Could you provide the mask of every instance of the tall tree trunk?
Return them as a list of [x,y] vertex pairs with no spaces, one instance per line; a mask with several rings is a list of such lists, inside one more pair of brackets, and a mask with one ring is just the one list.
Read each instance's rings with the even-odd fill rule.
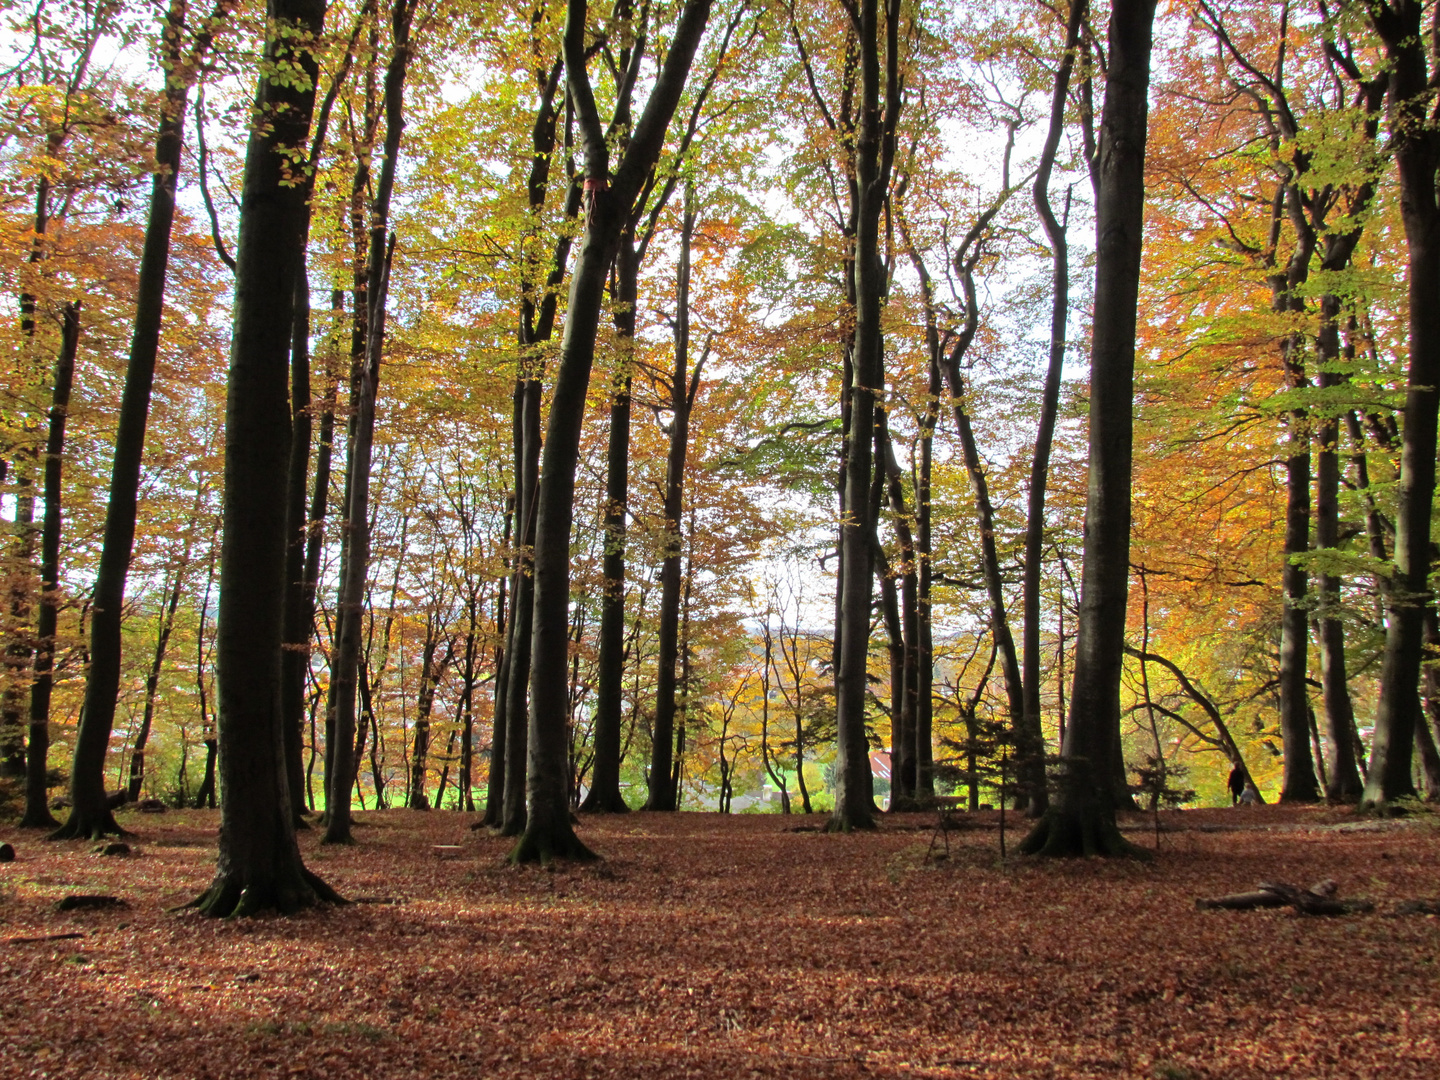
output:
[[227,392],[224,530],[220,560],[219,679],[219,759],[222,799],[218,863],[214,883],[192,903],[209,916],[250,915],[265,909],[289,911],[340,898],[302,865],[285,768],[280,693],[286,535],[286,503],[273,497],[276,478],[286,474],[291,430],[286,377],[296,283],[302,266],[306,213],[304,192],[291,183],[292,148],[306,143],[319,68],[307,45],[321,34],[325,6],[318,0],[271,0],[265,54],[254,113],[270,120],[250,133],[242,189],[230,371]]
[[[156,700],[161,676],[189,563],[191,550],[191,537],[187,535],[181,557],[174,569],[168,597],[161,611],[155,649],[145,684],[145,697],[141,724],[132,745],[126,799],[131,802],[138,801],[145,778],[146,749],[153,722]],[[197,494],[191,525],[197,524],[204,491],[203,485]]]
[[676,691],[676,666],[679,654],[679,633],[683,547],[682,524],[685,468],[689,437],[689,415],[704,358],[696,366],[693,383],[690,368],[690,320],[691,256],[696,214],[693,186],[687,185],[682,215],[674,329],[674,367],[670,374],[670,409],[672,414],[666,467],[661,578],[655,718],[649,781],[650,789],[646,809],[672,811],[678,809],[678,791],[673,781],[672,743],[675,739]]
[[[1018,727],[1030,736],[1032,752],[1041,756],[1043,765],[1044,745],[1041,718],[1040,632],[1041,628],[1040,594],[1045,542],[1045,512],[1048,475],[1067,340],[1070,275],[1067,232],[1069,198],[1067,193],[1064,219],[1058,218],[1052,208],[1049,186],[1059,142],[1063,133],[1069,85],[1088,8],[1087,0],[1071,0],[1063,53],[1054,80],[1048,130],[1033,188],[1033,200],[1051,247],[1052,284],[1049,350],[1029,479],[1022,592],[1022,641],[1021,648],[1022,720]],[[1048,793],[1045,783],[1032,784],[1030,814],[1038,817],[1048,806]]]
[[55,828],[58,824],[48,810],[48,772],[49,722],[59,605],[59,559],[62,525],[62,471],[66,421],[80,334],[80,302],[66,304],[62,318],[62,340],[54,374],[44,470],[45,513],[42,526],[39,611],[29,716],[29,734],[26,761],[26,796],[21,828]]
[[878,441],[876,451],[879,456],[877,472],[883,470],[901,564],[899,570],[898,620],[900,633],[899,671],[892,660],[892,685],[899,678],[899,694],[895,698],[892,720],[891,808],[895,810],[897,797],[903,802],[916,796],[917,756],[916,728],[918,711],[919,628],[917,553],[903,490],[902,472],[895,456],[886,418],[883,414],[877,418]]
[[1119,834],[1114,815],[1116,796],[1109,770],[1119,742],[1119,696],[1128,592],[1131,472],[1133,437],[1133,380],[1139,277],[1143,238],[1144,168],[1150,61],[1155,0],[1115,0],[1110,20],[1108,65],[1098,163],[1097,252],[1090,388],[1089,466],[1080,621],[1070,711],[1062,752],[1068,774],[1048,809],[1022,844],[1022,851],[1052,855],[1128,854],[1135,849]]
[[394,242],[392,233],[387,244],[386,233],[404,124],[403,105],[405,82],[411,53],[410,28],[416,0],[395,0],[391,14],[393,49],[384,80],[385,137],[380,175],[371,205],[368,256],[368,278],[365,353],[347,483],[346,530],[342,555],[340,599],[336,606],[340,629],[332,678],[335,685],[335,733],[332,774],[327,777],[327,821],[324,843],[351,843],[349,791],[357,776],[358,759],[349,755],[354,734],[356,685],[359,675],[361,615],[370,555],[369,493],[371,448],[373,444],[376,400],[385,332],[385,307]]
[[899,78],[900,2],[886,0],[882,31],[878,0],[861,0],[850,16],[860,54],[860,121],[855,142],[855,200],[856,244],[853,271],[855,298],[855,341],[852,380],[849,386],[850,422],[846,443],[845,510],[841,534],[841,639],[837,672],[837,742],[835,807],[827,828],[836,831],[874,828],[873,784],[864,723],[871,597],[871,544],[874,531],[874,511],[869,498],[875,413],[884,384],[881,310],[887,275],[879,253],[879,220],[887,198],[894,151],[894,133],[901,105]]
[[18,449],[15,454],[16,500],[14,560],[16,567],[9,586],[10,614],[14,631],[4,650],[6,685],[0,697],[0,776],[21,777],[26,776],[25,728],[22,720],[26,678],[32,662],[34,647],[28,626],[31,620],[34,589],[32,575],[36,531],[34,527],[35,496],[34,489],[34,449],[28,446]]
[[[1322,573],[1319,577],[1318,639],[1326,729],[1330,758],[1325,795],[1332,801],[1357,802],[1363,789],[1355,754],[1354,739],[1355,719],[1346,670],[1344,626],[1338,612],[1342,582],[1338,576]],[[1316,424],[1316,547],[1333,550],[1339,546],[1339,514],[1338,495],[1340,483],[1339,424],[1334,416],[1325,416]],[[1330,370],[1339,358],[1337,327],[1338,298],[1326,296],[1321,301],[1323,323],[1317,341],[1321,387],[1340,386],[1345,380]]]
[[[541,398],[545,359],[540,345],[552,339],[560,288],[569,260],[573,235],[570,227],[582,208],[582,185],[577,175],[567,189],[564,213],[566,224],[555,241],[543,292],[537,299],[528,286],[522,295],[515,414],[515,467],[516,543],[512,581],[512,611],[504,667],[504,684],[496,689],[497,697],[503,697],[505,714],[503,801],[492,814],[488,802],[485,821],[506,836],[518,836],[525,831],[529,717],[529,692],[534,600],[534,551],[541,448]],[[563,66],[558,60],[551,71],[548,96],[542,92],[542,103],[533,135],[534,154],[528,190],[533,215],[538,216],[547,189],[551,155],[555,145],[556,110],[552,107]]]
[[609,152],[586,70],[585,36],[586,0],[568,0],[564,44],[568,83],[585,144],[585,184],[590,206],[580,253],[572,278],[567,316],[536,496],[533,627],[526,789],[527,827],[510,856],[515,862],[591,854],[572,832],[569,809],[566,669],[568,655],[569,555],[575,480],[581,430],[606,277],[628,212],[658,157],[709,15],[710,0],[687,0],[643,113],[632,129],[630,142],[613,174],[609,166]]
[[[1315,802],[1320,796],[1309,739],[1308,642],[1309,631],[1308,572],[1298,560],[1310,552],[1311,422],[1308,408],[1294,407],[1286,415],[1288,450],[1285,462],[1286,484],[1286,510],[1282,575],[1283,605],[1279,662],[1280,725],[1284,755],[1281,802]],[[1307,305],[1299,291],[1307,279],[1315,245],[1315,234],[1299,213],[1297,185],[1287,183],[1283,196],[1297,225],[1297,246],[1286,268],[1271,278],[1276,312],[1300,315]],[[1304,366],[1302,336],[1298,331],[1287,335],[1281,347],[1286,386],[1292,393],[1310,386]]]
[[[117,428],[102,547],[93,596],[89,674],[73,758],[70,784],[71,814],[55,838],[95,837],[121,832],[106,804],[104,769],[119,691],[123,648],[121,631],[125,586],[133,548],[143,448],[160,335],[183,138],[184,117],[193,66],[208,50],[214,19],[201,30],[187,58],[183,46],[188,6],[186,0],[172,0],[165,19],[162,63],[167,75],[155,148],[155,164],[149,210],[137,282],[135,315]],[[292,0],[275,0],[277,7],[289,11]],[[289,311],[293,301],[288,297],[280,310]],[[311,106],[304,107],[307,128]]]
[[[329,490],[337,381],[327,369],[324,398],[317,402],[312,395],[309,341],[311,326],[310,283],[302,247],[302,264],[298,276],[291,349],[291,442],[286,491],[287,515],[286,585],[283,633],[281,704],[286,742],[286,765],[297,828],[308,828],[302,817],[306,809],[299,795],[307,781],[303,757],[303,739],[319,562]],[[333,107],[352,67],[359,34],[373,19],[373,0],[364,0],[341,63],[319,108],[310,145],[309,165],[300,180],[307,196],[306,247],[311,223],[310,207],[318,162],[322,152]],[[317,405],[321,416],[314,481],[307,514],[307,481],[309,477],[310,447]],[[332,310],[338,315],[343,309],[343,292],[332,290]]]
[[1379,700],[1364,802],[1381,808],[1415,792],[1412,776],[1413,731],[1420,720],[1418,685],[1422,657],[1424,611],[1432,602],[1429,586],[1431,521],[1436,467],[1437,418],[1440,414],[1440,327],[1433,316],[1440,297],[1440,207],[1437,203],[1436,172],[1440,159],[1440,135],[1427,116],[1432,95],[1428,65],[1429,38],[1422,30],[1423,4],[1416,0],[1370,4],[1369,16],[1385,46],[1390,75],[1387,95],[1392,149],[1398,167],[1401,211],[1407,241],[1409,348],[1394,557],[1396,572],[1386,599],[1386,627]]
[[[499,584],[499,600],[497,607],[501,618],[496,628],[497,638],[494,685],[492,689],[492,730],[487,773],[485,806],[479,826],[498,826],[502,816],[505,781],[505,751],[507,728],[505,688],[511,663],[510,648],[513,637],[513,615],[507,608],[507,580],[502,578]],[[502,535],[502,549],[510,549],[515,515],[515,500],[513,492],[507,499]],[[519,387],[517,383],[516,409],[518,422]]]
[[437,663],[436,658],[439,631],[433,613],[427,620],[425,641],[423,646],[420,682],[417,698],[406,806],[411,809],[428,810],[430,805],[426,791],[426,777],[430,732],[430,720],[436,688],[450,657],[449,652]]
[[[629,809],[619,791],[619,777],[625,649],[626,521],[628,511],[631,396],[638,298],[638,259],[633,228],[627,228],[621,235],[615,265],[613,297],[615,302],[616,368],[612,375],[609,436],[607,445],[605,504],[603,518],[604,541],[597,697],[594,716],[594,773],[590,790],[581,808],[593,812],[623,812]],[[662,742],[660,708],[657,702],[655,752],[668,756],[668,733]],[[656,775],[652,768],[650,809],[674,809],[655,803]]]

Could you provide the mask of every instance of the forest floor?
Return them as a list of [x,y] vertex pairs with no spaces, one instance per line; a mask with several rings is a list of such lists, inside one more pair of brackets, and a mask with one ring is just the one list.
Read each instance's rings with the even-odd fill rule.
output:
[[[347,896],[372,901],[284,918],[219,921],[172,909],[204,889],[213,871],[216,813],[123,814],[134,853],[126,859],[0,827],[18,859],[0,866],[0,1076],[120,1078],[349,1077],[791,1077],[1138,1077],[1150,1080],[1440,1078],[1440,918],[1385,915],[1399,899],[1440,895],[1440,817],[1369,823],[1338,810],[1266,807],[1165,813],[1161,849],[1151,862],[999,860],[996,813],[951,836],[949,859],[926,861],[936,815],[887,816],[878,834],[824,835],[806,817],[637,814],[579,824],[581,837],[605,857],[600,863],[512,869],[502,864],[509,842],[468,828],[470,815],[400,811],[359,814],[356,847],[320,848],[312,831],[301,840],[307,864]],[[1378,904],[1374,915],[1302,917],[1288,911],[1197,911],[1194,900],[1277,880],[1305,885],[1326,878]],[[114,893],[128,908],[57,913],[55,903],[69,893]],[[1153,845],[1145,817],[1135,818],[1132,838]]]

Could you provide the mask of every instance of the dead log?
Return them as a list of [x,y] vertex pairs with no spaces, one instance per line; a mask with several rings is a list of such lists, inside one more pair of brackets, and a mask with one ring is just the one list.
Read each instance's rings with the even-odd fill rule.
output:
[[1285,905],[1293,907],[1302,914],[1330,916],[1370,912],[1374,910],[1374,903],[1363,899],[1341,900],[1325,896],[1284,883],[1261,883],[1259,889],[1279,896]]
[[66,896],[56,903],[55,910],[62,912],[76,910],[88,910],[118,908],[126,908],[130,906],[126,900],[110,895],[73,894]]
[[[1214,898],[1197,898],[1196,903],[1197,909],[1249,910],[1259,908],[1277,908],[1287,906],[1290,902],[1263,883],[1255,891],[1230,894]],[[1338,890],[1338,884],[1333,880],[1328,879],[1312,884],[1307,893],[1317,899],[1329,899],[1334,897]]]
[[1399,902],[1390,914],[1393,917],[1398,917],[1418,914],[1423,915],[1440,915],[1440,898],[1435,899],[1412,899]]
[[57,941],[83,938],[85,934],[77,932],[70,932],[32,936],[16,936],[3,939],[3,945],[11,945]]

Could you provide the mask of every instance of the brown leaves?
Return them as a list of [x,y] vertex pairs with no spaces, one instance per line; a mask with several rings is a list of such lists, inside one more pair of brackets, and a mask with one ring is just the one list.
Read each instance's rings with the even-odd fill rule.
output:
[[[81,844],[31,846],[3,872],[2,932],[14,945],[0,952],[0,1063],[36,1061],[45,1076],[586,1077],[1256,1077],[1431,1077],[1440,1069],[1435,988],[1440,919],[1305,920],[1275,909],[1238,916],[1194,912],[1190,900],[1238,880],[1334,878],[1381,901],[1436,893],[1435,834],[1422,828],[1336,833],[1324,811],[1268,809],[1176,813],[1170,843],[1153,864],[997,862],[992,821],[952,837],[952,858],[939,866],[923,864],[927,815],[887,819],[878,835],[793,834],[779,816],[651,815],[581,822],[583,839],[607,857],[601,864],[512,869],[501,865],[510,841],[468,831],[469,817],[444,812],[360,814],[354,849],[319,848],[305,836],[306,860],[346,895],[378,902],[281,918],[218,922],[163,909],[203,887],[212,870],[214,815],[190,812],[137,820],[144,860],[92,859]],[[128,899],[129,911],[54,913],[55,898],[81,889]],[[433,846],[460,845],[461,857],[436,859]],[[15,941],[84,932],[84,939]]]

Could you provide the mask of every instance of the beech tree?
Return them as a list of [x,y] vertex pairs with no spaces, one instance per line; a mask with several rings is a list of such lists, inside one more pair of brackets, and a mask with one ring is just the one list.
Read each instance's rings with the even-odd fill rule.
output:
[[1407,246],[1408,355],[1394,556],[1396,575],[1386,594],[1385,642],[1370,769],[1363,796],[1365,802],[1382,808],[1415,791],[1412,776],[1412,753],[1417,723],[1421,723],[1418,687],[1424,645],[1423,618],[1432,601],[1428,577],[1432,566],[1431,523],[1436,471],[1437,421],[1440,417],[1440,331],[1432,317],[1440,290],[1440,131],[1435,128],[1430,47],[1422,22],[1425,5],[1418,0],[1368,4],[1366,11],[1385,49],[1389,72],[1386,106],[1400,186],[1400,205]]
[[1108,767],[1117,746],[1128,580],[1135,345],[1144,204],[1143,178],[1154,0],[1117,0],[1111,10],[1105,90],[1098,150],[1097,250],[1094,319],[1091,348],[1089,431],[1089,473],[1080,617],[1069,719],[1062,754],[1065,773],[1054,801],[1021,846],[1024,852],[1051,855],[1122,855],[1133,849],[1115,827],[1115,795]]
[[516,862],[563,857],[588,857],[591,851],[576,838],[570,824],[566,723],[567,715],[565,671],[568,659],[569,545],[579,438],[606,276],[628,212],[660,154],[664,136],[678,102],[709,16],[710,0],[687,0],[644,110],[631,131],[631,141],[614,168],[586,69],[587,0],[568,0],[564,42],[567,82],[583,144],[587,216],[579,258],[572,277],[566,321],[536,493],[536,530],[534,550],[534,602],[526,789],[527,822],[510,859]]
[[292,147],[306,146],[319,69],[313,51],[325,17],[323,0],[270,0],[264,64],[258,82],[245,164],[235,275],[234,315],[226,414],[225,509],[220,553],[218,751],[221,797],[218,869],[212,885],[191,904],[209,916],[249,915],[269,908],[286,912],[341,898],[303,865],[297,843],[284,757],[284,736],[280,700],[286,530],[286,500],[274,498],[275,479],[287,475],[291,419],[286,386],[296,286],[302,264],[307,210],[304,189],[289,182]]
[[192,42],[187,43],[188,0],[172,0],[165,17],[161,62],[165,83],[144,249],[139,270],[134,326],[116,436],[102,552],[96,580],[91,618],[90,666],[86,697],[72,765],[70,786],[71,814],[54,838],[97,837],[121,831],[107,806],[103,774],[121,674],[121,624],[125,585],[134,543],[141,464],[164,307],[166,278],[175,214],[175,196],[181,162],[185,112],[195,67],[206,59],[216,26],[230,11],[230,0],[222,0],[210,17],[202,20]]

